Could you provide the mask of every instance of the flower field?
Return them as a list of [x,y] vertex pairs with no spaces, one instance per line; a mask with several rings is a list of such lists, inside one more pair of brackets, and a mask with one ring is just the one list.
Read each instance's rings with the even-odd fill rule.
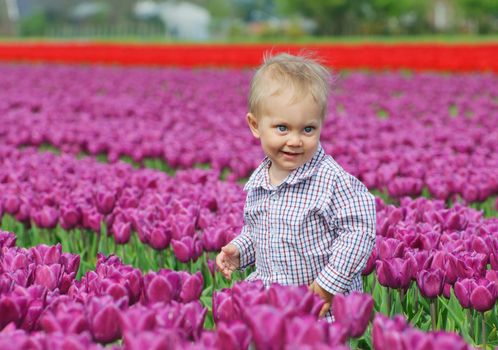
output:
[[446,72],[424,71],[425,65],[408,70],[337,70],[321,144],[346,170],[356,176],[376,195],[377,237],[375,248],[363,272],[364,293],[335,296],[332,307],[335,323],[316,320],[323,302],[304,286],[264,285],[242,281],[252,270],[237,272],[230,282],[214,269],[215,252],[238,235],[243,223],[244,183],[263,157],[260,146],[253,139],[244,120],[251,70],[230,64],[223,67],[73,65],[44,63],[2,62],[0,70],[0,349],[357,349],[451,349],[496,348],[498,344],[498,77],[492,64]]

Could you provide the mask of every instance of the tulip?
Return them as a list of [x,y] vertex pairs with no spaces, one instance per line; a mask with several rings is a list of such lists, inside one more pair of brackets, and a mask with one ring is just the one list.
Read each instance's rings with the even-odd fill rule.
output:
[[336,294],[333,299],[332,310],[334,319],[342,325],[348,332],[349,336],[354,337],[360,337],[365,331],[371,318],[374,304],[374,300],[370,295],[356,292],[354,292],[346,297],[340,294]]
[[229,324],[238,319],[239,319],[239,312],[238,308],[235,304],[230,294],[227,289],[227,291],[213,292],[212,297],[212,308],[213,318],[216,324],[225,323]]
[[171,239],[171,231],[163,225],[159,225],[159,226],[154,227],[150,232],[148,241],[151,247],[157,250],[162,250],[168,247],[170,243]]
[[47,265],[38,265],[36,266],[34,283],[44,286],[49,290],[53,290],[58,287],[61,280],[62,272],[62,266],[59,264],[54,264],[49,266]]
[[65,206],[60,206],[60,224],[63,229],[68,230],[75,228],[81,224],[82,218],[81,210],[77,206],[73,205],[69,205]]
[[417,284],[420,290],[422,295],[429,299],[433,299],[442,294],[443,289],[444,285],[444,276],[443,272],[439,269],[434,269],[432,270],[422,270],[418,272],[417,277]]
[[162,276],[158,275],[152,278],[145,286],[145,293],[148,303],[162,302],[167,303],[171,301],[174,297],[173,288],[174,288],[166,278]]
[[63,252],[60,258],[60,262],[64,267],[64,271],[67,273],[77,273],[79,269],[80,263],[80,255],[76,254],[64,253]]
[[389,319],[385,316],[379,313],[377,313],[373,322],[372,331],[372,338],[373,348],[377,350],[401,350],[405,349],[401,333],[408,327],[404,318],[400,315],[396,316],[392,319]]
[[38,227],[42,228],[53,229],[57,224],[59,216],[58,212],[54,207],[45,206],[40,210],[33,212],[33,220]]
[[34,259],[37,264],[41,264],[50,265],[59,263],[62,255],[62,247],[60,243],[52,246],[48,246],[43,244],[41,244],[31,249],[30,248],[30,252]]
[[195,340],[199,340],[203,329],[203,327],[208,310],[208,309],[203,306],[199,300],[197,300],[185,304],[180,308],[181,312],[179,316],[181,326],[186,332],[187,337]]
[[379,259],[383,259],[383,260],[396,257],[402,257],[404,254],[405,244],[401,241],[394,238],[384,239],[380,240],[378,251],[378,255]]
[[221,322],[217,328],[217,335],[216,344],[218,349],[223,350],[241,350],[248,349],[251,342],[251,333],[247,326],[243,323],[239,321],[234,322],[230,323]]
[[131,223],[127,222],[114,222],[113,226],[112,227],[112,233],[114,237],[116,244],[124,244],[128,243],[131,237]]
[[377,276],[380,284],[384,286],[397,289],[401,287],[404,291],[408,289],[411,281],[415,276],[414,275],[417,268],[416,259],[409,255],[406,260],[399,258],[394,258],[386,260],[376,260],[376,266]]
[[152,331],[156,328],[157,322],[154,310],[153,310],[141,305],[135,305],[124,312],[120,313],[120,326],[122,330],[123,334],[129,333],[133,333],[134,335],[138,335],[144,332]]
[[195,261],[202,253],[202,244],[200,240],[196,237],[193,238],[189,236],[185,236],[178,240],[173,239],[171,242],[175,256],[180,262],[185,263],[191,260]]
[[20,207],[21,203],[20,198],[19,200],[18,196],[12,195],[6,195],[4,199],[4,203],[3,207],[6,213],[10,214],[11,215],[16,215]]
[[3,231],[0,230],[0,250],[5,247],[5,248],[14,247],[16,243],[16,237],[14,233]]
[[253,305],[250,310],[244,310],[244,317],[252,333],[255,346],[258,349],[277,349],[281,348],[285,339],[285,327],[283,315],[276,309],[268,305]]
[[21,319],[24,314],[27,307],[26,303],[26,299],[20,299],[3,295],[0,299],[0,329],[2,329],[11,322],[18,323]]
[[496,283],[493,281],[489,281],[485,279],[481,279],[477,285],[473,285],[473,289],[470,296],[470,300],[473,308],[480,312],[484,312],[489,310],[493,308],[496,302],[498,294],[497,295],[498,291],[496,287]]
[[96,207],[99,213],[105,215],[111,213],[114,208],[116,200],[116,198],[114,194],[107,190],[103,189],[100,189],[96,194]]
[[191,301],[198,300],[202,294],[204,282],[201,272],[196,272],[195,274],[191,275],[185,272],[181,275],[183,275],[183,282],[182,289],[180,293],[180,297],[183,303],[187,303]]
[[125,302],[115,304],[113,300],[109,298],[98,298],[94,297],[89,301],[88,308],[88,313],[87,320],[90,325],[90,329],[95,340],[104,344],[113,342],[121,337],[121,331],[120,324],[121,314],[120,305],[122,306]]
[[267,302],[281,311],[288,317],[302,316],[305,315],[314,315],[317,319],[323,303],[322,299],[315,294],[309,291],[309,289],[304,286],[298,287],[288,286],[284,286],[277,284],[272,284],[267,292]]
[[27,224],[29,224],[31,219],[31,208],[30,204],[26,201],[21,199],[21,203],[18,210],[14,216],[17,221]]
[[40,319],[39,323],[41,327],[45,332],[50,333],[77,334],[79,334],[90,329],[85,316],[85,308],[83,304],[65,299],[59,299],[53,304],[48,312],[44,312]]
[[141,350],[145,349],[150,350],[177,349],[184,348],[185,345],[180,332],[176,329],[164,329],[159,332],[147,331],[137,333],[125,332],[124,337],[124,349],[131,350]]
[[219,228],[209,228],[203,231],[202,240],[203,246],[205,251],[219,251],[226,243],[224,230]]

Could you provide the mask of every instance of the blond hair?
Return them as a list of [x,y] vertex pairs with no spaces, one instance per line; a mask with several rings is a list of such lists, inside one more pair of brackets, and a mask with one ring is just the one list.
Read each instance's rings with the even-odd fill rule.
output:
[[[273,56],[267,52],[263,60],[263,64],[257,69],[251,81],[248,102],[249,112],[257,117],[261,112],[263,100],[267,97],[280,94],[282,90],[292,86],[294,93],[294,101],[311,94],[320,109],[320,116],[323,121],[327,112],[330,81],[330,74],[328,70],[315,59],[311,58],[309,54],[294,55],[283,53]],[[269,84],[269,81],[276,82],[277,88],[274,88],[275,85]]]

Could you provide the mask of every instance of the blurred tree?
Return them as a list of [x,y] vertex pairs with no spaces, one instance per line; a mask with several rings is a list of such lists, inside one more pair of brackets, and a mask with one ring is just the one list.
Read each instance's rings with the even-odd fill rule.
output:
[[22,18],[20,22],[20,32],[21,36],[43,36],[47,29],[47,18],[44,12],[39,11],[29,16]]
[[364,34],[389,34],[393,32],[401,32],[408,31],[413,22],[421,23],[425,22],[425,15],[431,0],[420,0],[416,1],[408,0],[322,0],[312,0],[307,2],[296,0],[276,0],[278,9],[286,14],[298,14],[313,19],[317,24],[317,34],[329,35],[333,34],[337,35]]
[[464,18],[470,21],[474,25],[477,32],[481,34],[496,32],[498,29],[498,0],[456,0]]

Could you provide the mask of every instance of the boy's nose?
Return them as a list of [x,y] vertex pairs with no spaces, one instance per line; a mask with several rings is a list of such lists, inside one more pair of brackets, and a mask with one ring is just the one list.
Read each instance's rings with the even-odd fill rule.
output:
[[302,146],[302,141],[300,136],[295,134],[291,134],[289,137],[288,141],[288,145],[290,146],[297,147]]

